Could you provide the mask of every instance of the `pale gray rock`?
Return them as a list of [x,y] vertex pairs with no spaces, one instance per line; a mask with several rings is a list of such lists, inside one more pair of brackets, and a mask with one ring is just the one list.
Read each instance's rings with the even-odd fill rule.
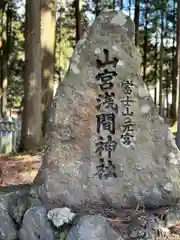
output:
[[71,212],[71,210],[69,208],[65,207],[63,208],[56,208],[49,211],[47,215],[47,218],[52,221],[53,225],[57,227],[59,227],[65,224],[65,223],[67,224],[71,222],[75,216],[75,214]]
[[132,239],[133,240],[155,240],[157,235],[157,231],[159,230],[159,222],[154,216],[146,214],[141,213],[140,216],[135,217],[134,219],[132,218],[126,230],[126,234],[122,236],[128,240]]
[[51,227],[51,225],[47,218],[47,212],[45,208],[40,206],[38,207],[34,207],[27,210],[25,214],[22,222],[22,226],[19,233],[19,239],[22,240],[46,240],[44,239],[51,240],[55,240],[54,233]]
[[177,223],[179,226],[180,222],[180,202],[175,205],[177,206],[173,206],[168,209],[166,216],[166,227],[169,228],[175,226]]
[[[111,207],[120,207],[130,205],[143,204],[148,208],[155,208],[173,203],[180,195],[180,154],[172,134],[163,120],[157,113],[152,99],[140,75],[141,57],[134,44],[134,26],[130,18],[121,13],[110,10],[103,12],[99,15],[83,37],[78,43],[73,54],[68,71],[63,81],[58,87],[49,121],[46,143],[45,155],[41,169],[37,177],[44,183],[45,191],[49,200],[62,203],[66,206],[79,205],[89,203],[106,203]],[[100,127],[97,126],[100,121]]]
[[106,219],[99,215],[86,215],[82,217],[81,217],[76,224],[70,231],[67,237],[67,240],[123,240],[123,238],[110,227]]
[[24,198],[27,193],[28,189],[28,187],[27,186],[23,187],[22,185],[21,189],[21,191],[19,186],[15,187],[8,187],[0,190],[0,239],[3,240],[16,240],[17,238],[17,225],[14,223],[20,223],[22,216],[24,213],[25,203],[21,201],[22,205],[21,207],[18,200],[16,199],[20,199]]
[[17,238],[17,233],[15,227],[15,226],[12,219],[10,217],[7,212],[0,210],[0,239],[3,240],[16,240]]
[[15,196],[10,199],[8,205],[9,205],[8,210],[9,215],[10,215],[17,224],[18,224],[19,226],[22,221],[24,214],[28,208],[29,204],[28,198],[28,194],[23,194],[25,195],[19,195],[21,196],[17,195]]

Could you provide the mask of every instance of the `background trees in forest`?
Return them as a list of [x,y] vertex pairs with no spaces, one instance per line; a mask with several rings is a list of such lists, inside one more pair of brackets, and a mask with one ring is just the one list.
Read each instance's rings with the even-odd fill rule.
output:
[[[35,18],[35,12],[26,11],[26,18],[25,15],[25,4],[28,5],[31,0],[21,0],[17,1],[13,0],[5,0],[0,2],[0,60],[0,84],[1,88],[0,95],[0,101],[1,117],[5,117],[12,108],[26,109],[31,105],[38,104],[38,110],[33,112],[33,115],[41,113],[40,126],[41,131],[36,132],[40,137],[34,136],[37,140],[35,145],[28,144],[20,146],[22,150],[34,147],[41,144],[46,131],[46,125],[49,111],[54,93],[55,93],[58,82],[62,81],[65,73],[68,67],[68,62],[73,52],[74,46],[88,26],[104,6],[117,10],[121,9],[135,21],[135,44],[140,49],[142,56],[142,77],[148,86],[150,92],[161,116],[164,116],[166,122],[171,125],[177,121],[178,109],[178,103],[179,75],[179,31],[179,6],[176,0],[164,0],[160,1],[156,0],[151,1],[145,0],[107,0],[103,1],[93,0],[71,0],[67,1],[51,0],[36,0],[40,5],[39,18]],[[28,25],[25,23],[25,19],[30,19],[40,21],[41,63],[37,67],[41,68],[41,90],[37,89],[41,94],[41,103],[35,103],[34,99],[28,98],[30,88],[24,87],[30,79],[26,74],[27,68],[31,61],[25,62],[26,44],[24,32],[27,32]],[[36,125],[35,120],[38,116],[33,116],[31,121],[31,115],[28,109],[26,114],[23,115],[23,122],[26,122],[27,128],[31,131],[32,126]],[[27,130],[22,136],[22,144],[26,138]],[[39,34],[36,27],[35,35]],[[32,51],[32,45],[28,46]],[[39,126],[37,122],[36,128]],[[38,26],[39,22],[35,24]],[[38,81],[40,79],[34,78]],[[37,58],[37,55],[33,57]]]

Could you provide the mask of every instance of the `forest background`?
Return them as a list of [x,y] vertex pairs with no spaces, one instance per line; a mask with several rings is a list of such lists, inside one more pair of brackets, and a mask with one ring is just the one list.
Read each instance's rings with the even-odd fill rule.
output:
[[139,48],[142,55],[142,61],[141,74],[144,81],[147,85],[159,113],[169,125],[174,133],[177,133],[177,143],[180,148],[180,130],[178,130],[178,109],[179,95],[180,45],[179,41],[180,33],[180,4],[175,0],[107,0],[103,1],[93,0],[65,0],[0,0],[0,116],[2,120],[6,120],[14,111],[18,112],[18,117],[22,120],[21,140],[17,150],[21,152],[38,148],[43,145],[49,111],[58,84],[62,81],[68,66],[69,60],[72,55],[75,45],[90,24],[93,20],[105,6],[111,9],[121,10],[133,20],[135,24],[135,44]]

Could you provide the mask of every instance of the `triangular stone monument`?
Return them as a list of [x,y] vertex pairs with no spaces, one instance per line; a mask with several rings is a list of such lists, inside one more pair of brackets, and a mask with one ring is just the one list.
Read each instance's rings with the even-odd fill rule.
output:
[[112,207],[132,206],[141,203],[150,208],[154,208],[171,204],[180,196],[180,155],[172,134],[163,120],[157,113],[151,97],[140,75],[141,56],[134,44],[134,26],[130,18],[119,12],[105,9],[96,19],[84,37],[78,42],[67,73],[63,82],[59,85],[55,99],[49,123],[46,144],[46,154],[38,178],[42,178],[49,200],[62,202],[67,206],[74,206],[84,204],[105,203]]

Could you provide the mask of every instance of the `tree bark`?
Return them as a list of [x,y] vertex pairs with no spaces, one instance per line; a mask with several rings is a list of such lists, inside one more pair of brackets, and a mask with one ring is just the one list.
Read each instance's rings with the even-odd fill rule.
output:
[[26,11],[25,34],[25,70],[24,89],[25,93],[24,100],[23,119],[22,126],[22,133],[20,150],[27,150],[36,148],[40,144],[41,136],[41,126],[42,120],[41,122],[42,117],[41,110],[41,57],[40,34],[40,0],[26,0]]
[[146,0],[146,4],[145,17],[144,35],[144,44],[143,49],[144,47],[143,51],[144,49],[143,55],[144,53],[143,58],[143,79],[145,82],[146,78],[146,74],[147,62],[148,46],[148,28],[147,30],[148,22],[148,0]]
[[57,1],[55,0],[41,0],[41,37],[42,59],[42,92],[43,118],[42,127],[43,135],[45,136],[48,117],[48,113],[49,113],[53,97],[54,85],[54,75],[55,53],[55,43],[56,15],[56,11]]
[[75,0],[75,12],[76,26],[76,44],[79,40],[81,35],[81,19],[80,4],[80,0]]
[[163,84],[163,66],[164,60],[163,62],[164,54],[164,46],[163,42],[164,38],[164,9],[161,9],[161,38],[160,42],[161,40],[160,49],[160,65],[159,82],[160,82],[159,87],[159,113],[162,117],[163,115],[163,105],[162,100]]
[[178,97],[178,126],[176,140],[177,145],[180,150],[180,96],[179,92],[180,74],[180,3],[178,0],[177,13],[177,46],[176,50],[177,66],[177,81]]
[[[173,124],[176,123],[177,119],[178,111],[178,98],[177,93],[178,95],[177,87],[177,83],[178,65],[178,61],[179,41],[178,43],[179,39],[178,33],[179,25],[178,7],[177,10],[177,24],[176,21],[176,4],[174,0],[173,11],[174,9],[173,27],[174,32],[173,37],[173,42],[172,59],[172,99],[171,112],[171,116],[173,120]],[[177,44],[176,49],[175,51],[175,45]],[[175,43],[176,41],[176,44]]]
[[134,19],[135,25],[135,45],[138,46],[139,44],[139,22],[140,8],[140,0],[136,0],[135,3],[135,15]]
[[8,77],[7,79],[8,73],[8,51],[7,40],[7,36],[8,20],[6,16],[6,12],[4,8],[2,11],[2,17],[1,22],[2,26],[1,39],[2,43],[1,58],[1,116],[4,117],[6,116],[7,99],[7,95]]

